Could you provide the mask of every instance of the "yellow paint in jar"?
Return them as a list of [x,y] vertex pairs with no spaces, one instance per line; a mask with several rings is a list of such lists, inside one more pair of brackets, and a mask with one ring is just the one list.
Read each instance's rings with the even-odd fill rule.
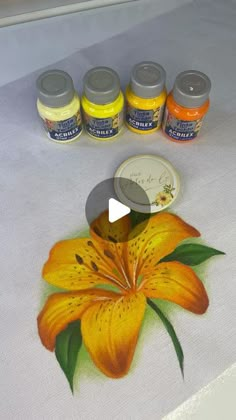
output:
[[97,67],[90,70],[85,74],[84,81],[84,92],[82,98],[82,105],[85,127],[88,134],[94,138],[101,141],[106,141],[112,139],[118,135],[122,128],[123,122],[124,97],[120,88],[120,82],[118,74],[113,70],[107,67]]
[[80,100],[78,95],[74,88],[73,82],[68,73],[60,70],[50,70],[41,74],[37,80],[38,97],[37,104],[37,108],[48,137],[52,140],[59,143],[66,143],[74,141],[82,133],[82,122],[80,108]]
[[155,132],[160,128],[162,121],[165,103],[167,95],[165,85],[166,73],[162,66],[154,62],[146,61],[148,62],[142,62],[134,66],[132,70],[130,83],[126,90],[126,100],[127,104],[126,113],[126,123],[129,129],[134,132],[140,134],[147,134]]

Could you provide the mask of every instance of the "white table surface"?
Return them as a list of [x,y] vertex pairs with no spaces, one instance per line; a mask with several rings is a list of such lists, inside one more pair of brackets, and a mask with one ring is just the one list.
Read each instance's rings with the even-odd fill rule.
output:
[[185,3],[189,0],[141,0],[130,3],[95,9],[69,15],[62,16],[6,27],[0,28],[0,50],[2,59],[0,69],[0,86],[26,75],[36,70],[62,59],[78,50],[113,36],[124,31],[141,22],[171,10],[177,6]]
[[[124,31],[134,25],[157,15],[167,12],[186,1],[176,0],[145,0],[132,4],[121,5],[80,13],[52,18],[4,28],[0,28],[0,50],[2,59],[0,69],[0,85],[4,85],[29,73],[66,57],[76,51]],[[236,370],[234,366],[223,376],[198,393],[168,416],[166,420],[182,419],[221,420],[225,414],[225,420],[235,419],[236,411],[233,391],[236,385]],[[236,4],[232,0],[232,10],[236,15]]]

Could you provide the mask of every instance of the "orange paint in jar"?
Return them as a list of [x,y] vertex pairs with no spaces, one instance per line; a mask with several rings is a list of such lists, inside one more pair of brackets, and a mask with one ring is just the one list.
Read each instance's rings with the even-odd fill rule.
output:
[[180,143],[183,143],[194,140],[198,135],[204,118],[209,108],[209,95],[211,87],[210,79],[204,73],[197,71],[191,70],[189,71],[184,71],[177,76],[172,92],[167,97],[165,113],[163,124],[163,132],[167,135],[170,140]]

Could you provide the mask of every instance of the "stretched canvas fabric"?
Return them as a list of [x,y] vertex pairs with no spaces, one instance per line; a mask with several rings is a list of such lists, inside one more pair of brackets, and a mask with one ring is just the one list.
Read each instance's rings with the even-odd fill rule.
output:
[[[81,51],[52,66],[70,72],[80,93],[82,76],[91,66],[106,65],[113,67],[120,75],[123,88],[127,83],[132,65],[145,59],[160,62],[167,71],[167,87],[171,87],[178,72],[188,69],[198,69],[208,74],[212,81],[211,108],[203,127],[201,137],[191,144],[181,145],[170,142],[160,133],[149,136],[139,136],[125,130],[116,142],[101,143],[92,141],[84,133],[78,142],[67,145],[56,144],[47,140],[40,124],[35,107],[36,98],[35,81],[40,71],[0,88],[1,162],[0,166],[1,198],[1,315],[0,326],[1,348],[1,386],[0,418],[5,419],[160,419],[220,374],[235,361],[235,242],[236,221],[235,170],[236,147],[235,142],[236,92],[234,86],[236,59],[236,46],[235,3],[226,3],[196,1],[137,27],[131,31]],[[74,395],[70,390],[66,379],[54,355],[43,347],[38,336],[36,318],[43,305],[45,294],[44,282],[41,278],[41,270],[51,248],[57,241],[75,235],[86,228],[85,207],[87,196],[97,183],[111,177],[122,161],[133,155],[143,153],[157,154],[171,161],[181,176],[181,196],[170,210],[200,231],[205,243],[227,254],[210,260],[200,275],[208,292],[210,304],[207,312],[202,316],[197,316],[174,305],[169,315],[183,348],[185,357],[185,376],[183,381],[171,341],[160,321],[152,322],[144,321],[131,370],[123,379],[110,379],[100,373],[87,354],[76,371]]]

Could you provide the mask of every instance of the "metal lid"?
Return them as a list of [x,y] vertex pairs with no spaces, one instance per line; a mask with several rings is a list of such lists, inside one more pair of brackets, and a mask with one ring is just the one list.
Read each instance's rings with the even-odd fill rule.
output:
[[146,62],[142,62],[134,66],[131,73],[131,77],[130,86],[133,93],[138,96],[144,98],[153,98],[159,96],[165,87],[166,73],[162,66],[157,63],[148,61]]
[[69,74],[63,71],[59,70],[49,70],[40,75],[37,80],[36,83],[38,91],[38,97],[40,101],[43,104],[49,107],[56,108],[65,106],[69,104],[72,100],[75,92],[73,83],[72,79]]
[[[114,185],[115,191],[120,201],[127,206],[136,211],[143,213],[156,213],[168,207],[174,202],[178,195],[180,190],[180,182],[178,174],[170,162],[156,155],[136,155],[123,162],[114,175]],[[140,194],[137,190],[137,185],[141,187],[145,194]],[[129,179],[130,183],[127,182]]]
[[189,108],[196,108],[202,105],[208,100],[211,87],[211,83],[209,78],[203,73],[199,71],[192,70],[188,70],[181,73],[177,76],[175,81],[174,86],[172,93],[174,98],[176,102],[184,107]]
[[113,102],[118,96],[120,92],[120,80],[118,74],[113,70],[107,67],[95,67],[87,72],[84,77],[84,94],[91,103],[103,105],[109,103]]

